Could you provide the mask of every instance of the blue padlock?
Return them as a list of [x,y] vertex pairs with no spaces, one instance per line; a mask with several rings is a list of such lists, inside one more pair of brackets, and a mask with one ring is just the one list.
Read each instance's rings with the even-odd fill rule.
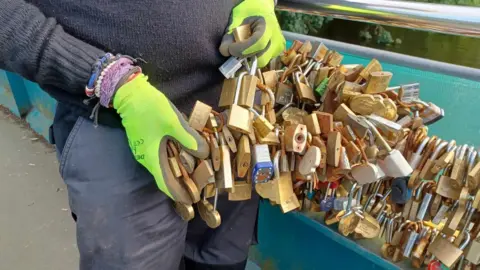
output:
[[397,177],[399,178],[395,178],[392,182],[391,190],[392,190],[391,194],[391,198],[394,203],[399,204],[406,204],[408,200],[410,200],[412,193],[411,189],[409,189],[407,184],[408,184],[409,177]]
[[271,158],[270,160],[270,155],[268,145],[264,144],[257,144],[253,146],[253,152],[254,154],[253,159],[254,165],[252,171],[252,182],[257,183],[264,183],[272,179],[274,172],[274,168]]

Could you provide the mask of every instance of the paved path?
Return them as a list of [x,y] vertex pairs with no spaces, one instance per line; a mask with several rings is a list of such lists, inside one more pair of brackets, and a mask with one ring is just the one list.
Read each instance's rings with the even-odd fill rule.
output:
[[53,148],[40,140],[25,126],[2,111],[0,117],[0,269],[31,270],[69,270],[78,268],[78,253],[75,242],[75,228],[68,209],[67,192],[58,172],[58,165]]

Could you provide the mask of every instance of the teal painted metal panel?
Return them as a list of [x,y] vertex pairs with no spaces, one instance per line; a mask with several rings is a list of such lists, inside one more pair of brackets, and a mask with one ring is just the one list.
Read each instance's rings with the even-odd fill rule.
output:
[[399,267],[385,260],[368,250],[358,245],[351,240],[342,236],[330,228],[298,212],[283,214],[278,207],[271,206],[269,202],[261,202],[260,207],[259,222],[258,226],[259,244],[250,250],[250,258],[265,270],[275,269],[282,270],[303,270],[326,269],[399,269]]
[[28,97],[28,99],[31,105],[31,109],[26,116],[26,120],[34,131],[48,139],[49,133],[49,128],[53,122],[56,105],[56,101],[40,88],[37,84],[27,80],[23,80]]
[[[21,117],[21,113],[18,108],[13,94],[13,90],[17,89],[18,87],[19,86],[12,88],[9,79],[7,76],[7,72],[0,70],[0,105],[1,105],[7,108],[14,114],[19,117]],[[15,84],[11,84],[14,85],[15,87]]]
[[18,117],[23,117],[33,130],[47,139],[49,135],[49,128],[53,121],[56,104],[55,100],[52,98],[35,83],[24,79],[16,74],[0,70],[0,105],[1,105],[7,108]]

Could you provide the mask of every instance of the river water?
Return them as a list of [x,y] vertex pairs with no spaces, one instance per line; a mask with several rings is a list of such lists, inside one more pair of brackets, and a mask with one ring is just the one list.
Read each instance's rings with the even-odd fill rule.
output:
[[407,29],[392,27],[385,27],[385,29],[391,32],[393,39],[399,38],[403,41],[400,45],[395,44],[387,46],[382,44],[377,44],[374,40],[367,42],[359,38],[359,32],[364,29],[368,25],[365,23],[341,20],[333,20],[323,26],[318,35],[324,38],[381,49],[394,52],[435,60],[469,67],[480,68],[480,38],[472,38]]

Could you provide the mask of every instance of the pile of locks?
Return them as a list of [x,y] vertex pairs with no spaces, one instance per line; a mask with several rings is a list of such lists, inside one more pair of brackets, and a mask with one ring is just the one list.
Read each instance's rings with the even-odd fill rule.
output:
[[[218,112],[198,100],[189,118],[189,124],[206,137],[212,151],[208,160],[196,160],[170,143],[169,150],[171,168],[175,176],[189,183],[201,218],[212,228],[220,226],[221,218],[216,208],[218,192],[228,192],[229,200],[249,200],[253,189],[263,198],[280,207],[284,213],[294,210],[326,212],[325,221],[328,225],[338,223],[338,230],[342,235],[357,238],[385,238],[381,256],[396,262],[409,257],[414,267],[442,265],[461,269],[480,263],[480,243],[474,240],[480,230],[478,210],[480,199],[479,185],[480,175],[480,163],[476,163],[477,153],[472,147],[456,145],[455,141],[448,142],[429,134],[426,126],[442,118],[444,111],[435,105],[419,100],[419,84],[388,87],[393,73],[383,71],[380,63],[374,59],[367,65],[341,65],[342,55],[320,43],[295,41],[289,50],[262,69],[256,69],[256,59],[229,59],[220,69],[226,77],[218,105],[224,111]],[[176,203],[177,212],[186,220],[194,218],[193,206]],[[237,28],[234,33],[237,40],[242,40],[242,32]],[[206,198],[215,197],[213,206]]]

